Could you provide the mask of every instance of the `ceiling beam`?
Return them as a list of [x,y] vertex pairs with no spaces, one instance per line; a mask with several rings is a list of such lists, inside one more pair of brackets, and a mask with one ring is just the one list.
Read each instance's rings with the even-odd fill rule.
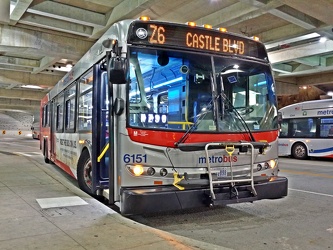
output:
[[267,13],[269,13],[282,19],[308,30],[316,28],[317,24],[317,20],[298,11],[297,10],[285,5],[283,5],[283,2],[277,0],[273,1],[268,1],[268,4],[263,3],[262,1],[254,0],[238,0],[241,2],[246,4],[250,6],[253,6]]
[[207,24],[209,24],[215,27],[220,26],[232,26],[229,24],[235,24],[239,22],[239,17],[246,15],[258,9],[254,6],[250,6],[242,4],[244,3],[238,2],[227,7],[219,10],[211,14],[205,16],[201,18],[194,21],[195,22],[200,25]]
[[28,8],[33,1],[34,0],[18,0],[15,5],[11,13],[10,14],[10,25],[16,25],[17,23],[21,18]]
[[78,39],[37,31],[19,28],[17,27],[0,25],[0,52],[6,53],[21,54],[31,54],[31,56],[36,58],[41,57],[47,55],[51,57],[64,58],[75,60],[79,60],[89,49],[93,44],[93,42],[80,39]]
[[0,98],[0,107],[2,107],[6,106],[9,108],[13,109],[17,109],[18,105],[20,107],[27,107],[27,109],[35,108],[40,106],[40,101],[32,100],[22,100],[6,98]]
[[114,23],[118,21],[123,19],[134,18],[145,10],[150,8],[154,3],[158,1],[159,0],[125,0],[121,2],[121,3],[114,7],[112,11],[106,15],[106,23],[104,28],[99,28],[95,27],[93,33],[90,38],[97,39]]
[[35,5],[32,7],[27,9],[28,14],[29,13],[56,19],[73,23],[81,24],[81,25],[93,27],[98,27],[102,28],[105,24],[105,15],[91,11],[79,8],[64,4],[54,2],[50,1],[45,1]]
[[319,27],[319,22],[315,19],[300,12],[288,6],[285,5],[280,7],[279,8],[270,10],[269,13],[274,15],[289,22],[301,27],[307,30],[315,29],[318,25]]
[[325,84],[332,83],[333,81],[333,72],[326,72],[328,73],[314,74],[309,76],[305,76],[297,77],[297,82],[303,85],[312,85]]
[[10,0],[3,0],[1,1],[0,2],[0,23],[3,23],[8,24],[10,21]]
[[318,54],[331,53],[333,52],[333,41],[331,40],[327,40],[326,42],[322,43],[319,42],[306,44],[293,47],[281,50],[273,51],[268,53],[269,58],[272,64],[276,63],[280,63],[290,61],[301,58],[306,57],[318,55]]
[[34,69],[32,73],[32,74],[36,74],[41,72],[61,59],[62,58],[58,58],[45,56],[45,57],[42,58],[40,62],[38,67],[34,68]]
[[46,94],[46,93],[38,91],[30,90],[19,90],[9,89],[11,90],[5,89],[0,89],[0,97],[5,98],[17,99],[26,100],[31,100],[40,101]]
[[[287,5],[301,12],[305,15],[314,17],[324,23],[333,25],[333,17],[332,13],[333,5],[333,1],[329,0],[317,0],[314,2],[311,1],[311,4],[307,4],[305,0],[280,0],[282,1]],[[317,14],[320,13],[320,15]]]
[[22,16],[22,17],[18,22],[18,23],[23,24],[44,28],[57,31],[69,33],[85,37],[88,37],[92,35],[93,29],[92,27],[80,24],[74,23],[69,23],[68,21],[55,19],[45,16],[41,16],[33,14],[27,13]]
[[48,88],[53,87],[57,82],[61,80],[62,76],[60,75],[39,74],[37,75],[24,72],[20,72],[1,70],[0,73],[0,83],[11,85],[11,84],[18,85],[31,85],[40,86]]
[[37,60],[28,59],[12,57],[2,56],[0,56],[0,64],[7,65],[11,65],[27,67],[32,67],[30,68],[38,67],[39,65],[39,61]]

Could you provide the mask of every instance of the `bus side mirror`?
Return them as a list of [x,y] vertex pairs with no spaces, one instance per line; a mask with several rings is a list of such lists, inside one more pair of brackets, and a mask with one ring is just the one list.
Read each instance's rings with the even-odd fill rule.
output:
[[107,39],[102,42],[102,45],[106,48],[111,48],[111,53],[109,52],[110,53],[106,56],[108,57],[108,62],[107,69],[109,81],[113,84],[122,84],[126,83],[127,79],[127,59],[123,57],[121,57],[121,49],[118,45],[118,41],[115,39]]
[[108,70],[109,74],[109,81],[114,84],[122,84],[126,83],[127,79],[127,59],[125,58],[120,57],[116,56],[117,57],[112,57],[110,58]]

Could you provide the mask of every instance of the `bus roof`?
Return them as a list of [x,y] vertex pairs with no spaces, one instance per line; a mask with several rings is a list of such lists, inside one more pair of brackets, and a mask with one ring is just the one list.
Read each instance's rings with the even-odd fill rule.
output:
[[333,99],[325,99],[323,100],[318,100],[308,101],[292,104],[278,110],[282,114],[282,118],[288,118],[309,117],[318,117],[333,116]]

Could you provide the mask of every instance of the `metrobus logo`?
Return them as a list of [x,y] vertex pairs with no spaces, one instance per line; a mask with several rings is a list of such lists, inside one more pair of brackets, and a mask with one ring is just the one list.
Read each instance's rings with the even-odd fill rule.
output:
[[[209,159],[209,163],[216,163],[231,162],[237,162],[237,156],[229,156],[223,155],[221,156],[210,156]],[[199,157],[199,164],[206,164],[207,162],[207,158],[205,157]]]
[[317,114],[318,116],[323,115],[333,115],[333,110],[321,110],[323,111],[318,111]]

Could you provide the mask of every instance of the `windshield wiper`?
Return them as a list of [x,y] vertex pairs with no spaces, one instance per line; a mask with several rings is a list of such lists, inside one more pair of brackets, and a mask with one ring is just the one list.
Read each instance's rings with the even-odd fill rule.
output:
[[250,129],[244,119],[233,105],[229,99],[225,94],[226,93],[220,93],[219,95],[225,100],[237,116],[241,122],[241,123],[246,131],[249,135],[251,139],[251,141],[255,142],[254,136],[253,135]]
[[194,131],[203,119],[207,114],[207,113],[211,111],[213,104],[213,98],[207,105],[206,109],[202,109],[196,117],[197,117],[197,119],[187,130],[180,139],[179,141],[175,142],[175,144],[173,145],[177,146],[181,143],[184,143],[187,139],[190,134]]

